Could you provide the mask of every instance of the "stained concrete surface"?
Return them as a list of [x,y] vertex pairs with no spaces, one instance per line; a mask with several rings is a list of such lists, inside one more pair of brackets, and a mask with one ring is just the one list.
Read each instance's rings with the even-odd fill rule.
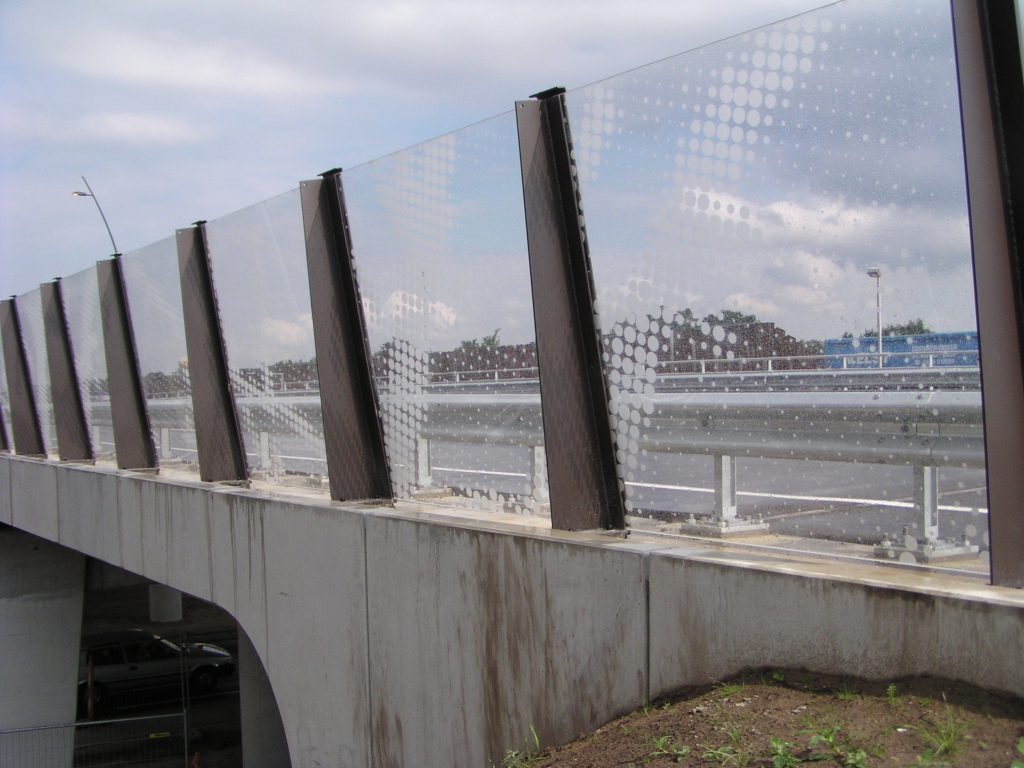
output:
[[643,546],[585,546],[546,537],[514,536],[379,514],[367,517],[367,563],[372,731],[375,766],[410,766],[425,758],[431,765],[476,766],[499,763],[509,747],[522,745],[534,727],[543,743],[561,743],[641,704],[645,697],[646,628]]

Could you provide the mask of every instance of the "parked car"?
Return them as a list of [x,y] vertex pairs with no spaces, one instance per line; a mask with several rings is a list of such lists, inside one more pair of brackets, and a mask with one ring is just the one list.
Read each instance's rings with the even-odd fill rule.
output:
[[128,630],[87,636],[82,639],[79,672],[79,693],[82,706],[88,707],[89,671],[90,658],[92,663],[92,699],[94,708],[113,708],[131,698],[142,704],[180,694],[184,675],[188,677],[190,695],[213,692],[219,679],[233,675],[236,662],[229,652],[218,646],[204,643],[188,643],[180,645],[143,630]]

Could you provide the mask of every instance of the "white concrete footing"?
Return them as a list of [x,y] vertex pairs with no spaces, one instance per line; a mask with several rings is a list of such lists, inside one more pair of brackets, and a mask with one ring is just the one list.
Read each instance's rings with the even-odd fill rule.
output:
[[160,584],[150,584],[149,589],[149,607],[150,621],[157,623],[171,623],[181,621],[183,616],[182,603],[182,594],[179,590]]
[[[76,713],[85,558],[80,554],[13,528],[0,527],[0,730],[72,723]],[[42,732],[49,751],[56,759],[46,765],[71,766],[73,755],[73,729],[55,729]],[[20,754],[31,736],[37,744],[40,731],[30,734],[8,734],[0,739],[0,765],[31,764],[31,757]]]

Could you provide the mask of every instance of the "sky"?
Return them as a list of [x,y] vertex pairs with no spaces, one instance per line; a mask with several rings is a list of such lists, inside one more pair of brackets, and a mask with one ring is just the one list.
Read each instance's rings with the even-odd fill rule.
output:
[[[876,287],[866,270],[880,267],[884,326],[922,319],[927,327],[940,332],[972,331],[976,322],[957,85],[949,5],[939,0],[851,0],[675,57],[570,94],[568,102],[579,159],[596,285],[612,325],[632,310],[642,315],[689,308],[700,317],[726,309],[755,315],[802,339],[824,339],[875,327]],[[587,114],[602,113],[598,137]],[[592,161],[598,145],[599,166]]]
[[63,2],[0,0],[0,296],[21,293],[57,276],[70,274],[110,255],[112,249],[91,199],[71,197],[85,175],[103,205],[119,250],[125,253],[167,236],[198,219],[212,219],[293,188],[299,180],[336,166],[347,168],[507,110],[515,100],[554,85],[575,87],[816,7],[814,0],[648,0],[473,0],[239,2]]

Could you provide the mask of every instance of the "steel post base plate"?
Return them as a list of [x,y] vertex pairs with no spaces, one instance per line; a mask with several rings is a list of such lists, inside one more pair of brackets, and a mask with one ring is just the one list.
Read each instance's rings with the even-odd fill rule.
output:
[[893,544],[889,546],[878,545],[874,548],[874,557],[881,559],[908,562],[913,558],[913,562],[926,563],[957,558],[976,558],[979,552],[979,546],[941,540],[911,549],[901,545]]
[[697,518],[691,516],[680,524],[680,533],[688,535],[717,538],[731,538],[744,536],[763,535],[769,533],[769,524],[760,518],[729,518],[721,519],[712,517],[704,518]]

